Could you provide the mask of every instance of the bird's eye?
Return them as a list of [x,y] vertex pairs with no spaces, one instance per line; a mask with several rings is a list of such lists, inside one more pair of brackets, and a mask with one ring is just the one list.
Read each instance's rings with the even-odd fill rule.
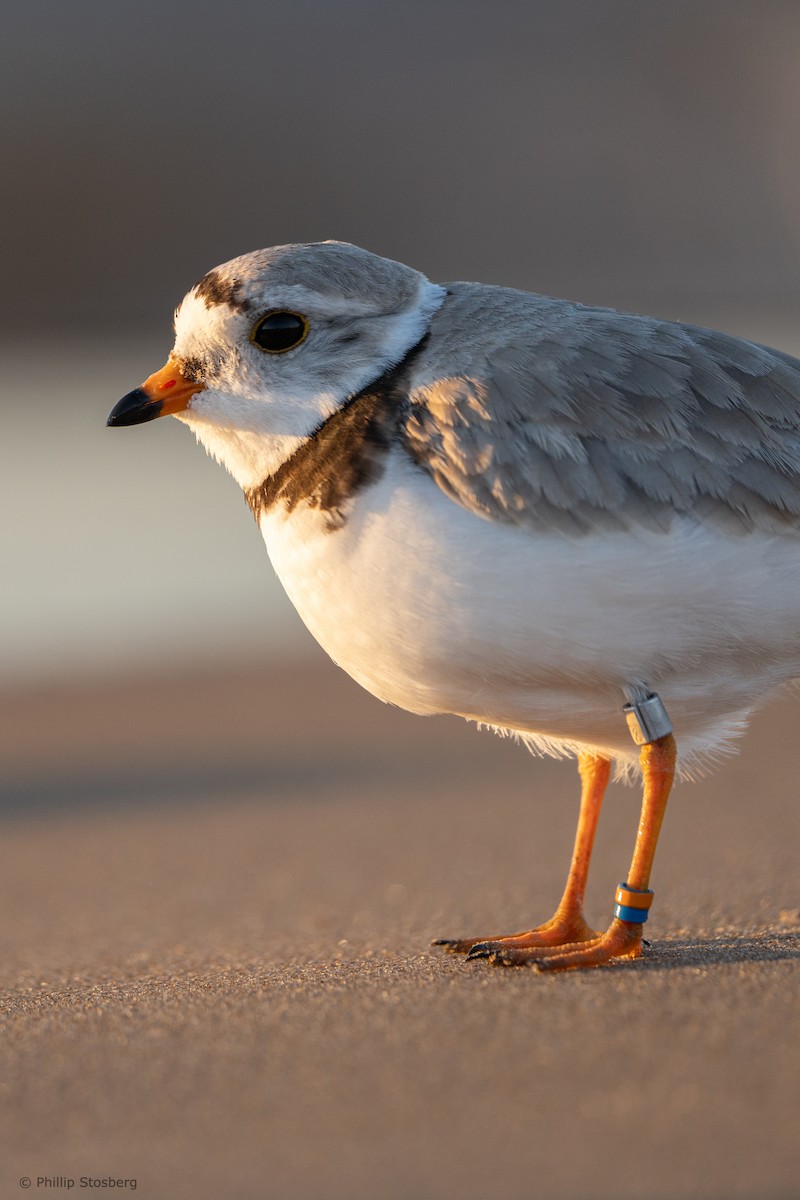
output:
[[309,324],[305,317],[295,312],[286,310],[278,310],[267,313],[255,326],[249,340],[255,345],[271,354],[280,354],[293,349],[301,344],[308,334]]

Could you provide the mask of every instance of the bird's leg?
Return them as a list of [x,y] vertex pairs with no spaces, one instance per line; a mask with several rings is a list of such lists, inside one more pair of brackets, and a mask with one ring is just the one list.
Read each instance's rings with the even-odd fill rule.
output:
[[600,966],[615,958],[640,956],[642,941],[642,924],[652,897],[648,887],[656,846],[674,775],[676,756],[675,741],[671,733],[642,746],[640,756],[644,784],[641,817],[628,879],[618,891],[614,918],[606,932],[589,941],[580,940],[573,945],[530,947],[502,946],[481,955],[503,965],[533,964],[543,970],[555,970]]
[[475,957],[488,956],[505,946],[517,948],[552,946],[585,942],[600,936],[587,925],[583,912],[583,902],[596,829],[603,798],[610,774],[610,761],[605,757],[589,753],[579,755],[578,766],[582,784],[580,811],[572,859],[563,896],[552,918],[536,928],[508,936],[478,937],[451,940],[440,939],[433,943],[455,953],[468,953],[475,951]]

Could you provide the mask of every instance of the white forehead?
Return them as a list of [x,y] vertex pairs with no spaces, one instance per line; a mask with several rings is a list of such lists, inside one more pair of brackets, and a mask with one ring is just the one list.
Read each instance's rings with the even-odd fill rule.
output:
[[245,254],[208,272],[187,294],[176,313],[176,348],[191,352],[200,344],[224,338],[232,320],[250,324],[270,308],[287,308],[320,318],[359,317],[400,312],[416,302],[426,278],[413,269],[343,242],[325,242],[274,247]]

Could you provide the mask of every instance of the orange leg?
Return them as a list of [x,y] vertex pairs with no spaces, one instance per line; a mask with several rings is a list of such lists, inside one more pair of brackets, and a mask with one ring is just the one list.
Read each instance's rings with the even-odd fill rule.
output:
[[[614,917],[608,929],[602,934],[589,940],[579,939],[571,944],[525,948],[517,946],[474,947],[471,956],[490,958],[493,962],[505,965],[532,964],[543,970],[556,970],[600,966],[615,958],[637,957],[641,954],[642,924]],[[640,755],[644,783],[641,816],[630,871],[626,882],[629,888],[637,892],[647,892],[657,842],[674,776],[676,749],[674,737],[670,734],[643,746]]]
[[542,925],[530,930],[506,936],[440,939],[433,943],[455,953],[469,953],[471,957],[491,957],[503,948],[524,949],[588,942],[596,939],[600,936],[588,926],[583,914],[583,904],[594,839],[603,798],[610,774],[610,763],[607,758],[583,752],[578,763],[582,784],[580,812],[572,859],[564,893],[553,917]]

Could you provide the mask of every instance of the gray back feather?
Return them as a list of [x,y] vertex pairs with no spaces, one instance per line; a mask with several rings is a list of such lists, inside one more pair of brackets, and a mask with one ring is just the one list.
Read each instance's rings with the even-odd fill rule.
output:
[[739,533],[760,530],[784,534],[800,529],[800,361],[778,351],[709,330],[482,285],[454,284],[434,321],[429,347],[416,364],[405,431],[409,452],[453,500],[479,515],[533,529],[580,535],[599,528],[668,528],[676,513],[689,514]]

